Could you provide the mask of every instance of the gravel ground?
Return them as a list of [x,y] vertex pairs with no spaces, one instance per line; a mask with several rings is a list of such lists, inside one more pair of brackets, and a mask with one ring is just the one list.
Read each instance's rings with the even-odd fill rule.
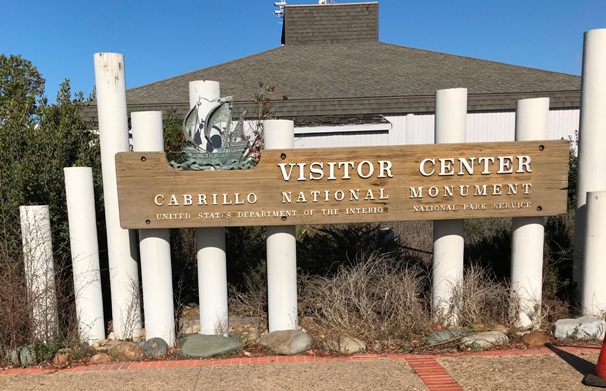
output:
[[[429,390],[406,361],[397,359],[382,359],[369,361],[336,361],[312,363],[278,363],[251,365],[232,365],[162,369],[87,371],[68,373],[61,372],[31,375],[0,375],[0,390],[22,391],[39,390],[59,390],[63,391],[90,390],[118,391],[125,390],[183,390],[270,391],[285,390],[289,391],[322,390]],[[554,348],[555,354],[508,355],[488,356],[475,355],[448,356],[438,357],[437,362],[466,390],[520,390],[524,391],[555,390],[589,390],[593,388],[580,384],[586,373],[593,373],[600,351],[573,354]]]
[[572,354],[560,351],[558,355],[527,355],[505,356],[478,356],[444,357],[436,359],[466,391],[505,390],[527,391],[550,390],[589,390],[594,388],[582,385],[581,381],[587,373],[593,373],[595,364],[598,359],[599,353]]
[[266,391],[347,390],[429,390],[404,360],[386,360],[356,362],[286,363],[256,365],[202,367],[188,368],[123,370],[27,375],[0,375],[0,390],[22,391],[39,390],[60,390],[64,391],[87,390],[121,391],[146,390],[212,390],[247,391],[262,390]]

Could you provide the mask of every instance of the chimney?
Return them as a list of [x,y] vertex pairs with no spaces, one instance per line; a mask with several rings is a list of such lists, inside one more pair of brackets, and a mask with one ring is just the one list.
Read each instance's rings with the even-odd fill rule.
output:
[[284,20],[282,36],[282,44],[289,45],[330,44],[364,42],[378,42],[378,3],[374,2],[368,3],[300,5],[288,5],[284,7]]

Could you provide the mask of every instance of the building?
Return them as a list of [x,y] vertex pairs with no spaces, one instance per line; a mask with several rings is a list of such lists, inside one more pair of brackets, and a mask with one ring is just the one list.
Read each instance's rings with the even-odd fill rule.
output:
[[[379,4],[375,2],[324,5],[287,5],[284,9],[282,45],[271,50],[128,90],[127,100],[130,111],[155,110],[174,110],[182,117],[188,110],[188,82],[195,80],[213,80],[221,82],[221,95],[234,97],[236,115],[247,108],[247,117],[255,118],[254,95],[259,92],[259,81],[276,86],[274,117],[295,120],[295,147],[362,146],[433,143],[435,90],[461,87],[468,88],[467,141],[513,141],[514,134],[516,101],[523,98],[550,97],[549,139],[569,138],[579,127],[580,77],[571,75],[394,45],[378,41]],[[287,95],[288,100],[281,100],[281,95]]]

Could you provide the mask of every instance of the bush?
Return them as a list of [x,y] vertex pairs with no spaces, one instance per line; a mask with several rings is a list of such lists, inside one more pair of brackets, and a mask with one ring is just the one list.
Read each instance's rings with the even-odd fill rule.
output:
[[377,341],[384,345],[402,345],[413,339],[430,332],[432,323],[429,309],[427,305],[427,272],[417,266],[397,264],[391,259],[374,253],[360,257],[350,265],[342,264],[333,276],[302,276],[300,295],[299,313],[301,318],[311,317],[317,326],[327,335],[347,335],[367,341]]
[[[73,166],[92,166],[97,189],[101,188],[99,147],[97,135],[90,131],[91,127],[79,117],[85,101],[81,93],[72,98],[68,79],[61,85],[56,104],[49,104],[44,95],[44,81],[33,65],[20,57],[0,55],[0,189],[0,284],[0,353],[4,357],[6,352],[26,343],[35,344],[30,317],[31,299],[27,297],[23,267],[21,236],[19,222],[19,205],[49,205],[56,276],[55,280],[56,294],[59,311],[59,338],[64,338],[73,333],[75,325],[75,310],[69,241],[63,168]],[[97,197],[97,211],[102,215],[102,197]],[[104,232],[103,220],[99,219],[99,231]]]

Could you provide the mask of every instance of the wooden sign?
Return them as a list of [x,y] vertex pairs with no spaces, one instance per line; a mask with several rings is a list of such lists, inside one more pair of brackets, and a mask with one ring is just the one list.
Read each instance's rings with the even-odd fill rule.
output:
[[121,226],[130,229],[229,226],[318,224],[412,220],[431,220],[518,216],[546,216],[566,213],[569,142],[564,141],[477,143],[391,146],[372,148],[341,148],[264,150],[259,165],[249,170],[183,171],[172,169],[163,152],[126,152],[116,154],[116,164]]

